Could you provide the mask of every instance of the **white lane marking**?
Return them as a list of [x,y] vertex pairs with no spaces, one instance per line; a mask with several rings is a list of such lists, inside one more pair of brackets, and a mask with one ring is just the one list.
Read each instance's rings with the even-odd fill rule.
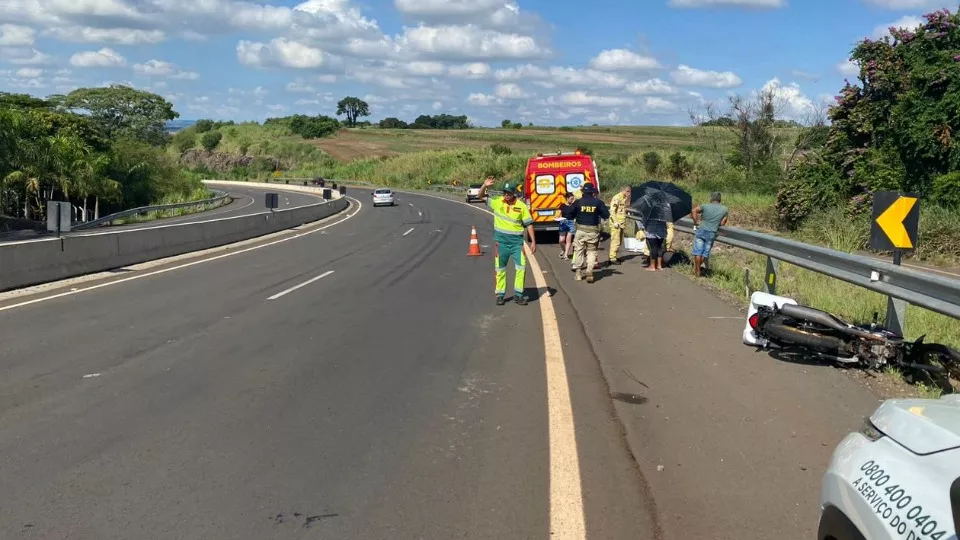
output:
[[81,377],[83,378],[93,378],[98,377],[102,374],[98,373],[93,373],[89,374],[86,374]]
[[263,244],[191,262],[176,266],[95,285],[84,288],[35,299],[0,307],[0,312],[55,299],[135,280],[169,272],[213,261],[285,242],[315,233],[344,222],[357,215],[362,210],[362,203],[358,200],[351,197],[350,200],[358,205],[355,211],[341,219],[325,226]]
[[[550,525],[551,539],[585,540],[586,536],[580,466],[569,386],[556,315],[547,285],[538,262],[525,243],[525,250],[539,294],[539,301],[543,330],[547,380],[550,456]],[[415,194],[464,205],[492,215],[489,210],[462,202],[428,194],[416,193]]]
[[284,296],[289,293],[294,291],[328,276],[335,272],[331,270],[297,285],[280,292],[272,296],[267,298],[267,300],[275,300]]
[[412,232],[413,232],[415,228],[410,228],[409,230],[402,234],[404,235],[401,236],[406,236]]
[[413,207],[414,205],[412,203],[408,203],[410,207]]
[[418,216],[420,217],[424,216],[423,215],[422,211],[418,211]]

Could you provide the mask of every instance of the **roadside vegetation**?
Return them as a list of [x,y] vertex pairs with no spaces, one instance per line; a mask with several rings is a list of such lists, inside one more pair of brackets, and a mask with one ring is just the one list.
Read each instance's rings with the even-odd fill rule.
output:
[[123,86],[112,86],[103,88],[87,88],[42,99],[22,94],[0,93],[0,216],[6,216],[4,222],[18,228],[32,228],[31,224],[44,220],[47,200],[68,201],[83,210],[83,216],[90,219],[126,208],[147,205],[160,201],[183,202],[205,189],[190,175],[184,174],[176,162],[164,150],[169,137],[164,131],[165,122],[178,116],[171,105],[160,96]]

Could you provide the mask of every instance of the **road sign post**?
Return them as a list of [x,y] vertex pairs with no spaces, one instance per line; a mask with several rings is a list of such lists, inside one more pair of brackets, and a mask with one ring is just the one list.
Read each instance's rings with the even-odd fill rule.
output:
[[[870,242],[870,249],[893,252],[893,264],[900,266],[903,252],[915,250],[918,240],[919,218],[919,197],[914,194],[889,191],[885,192],[877,192],[874,196]],[[888,297],[886,321],[886,328],[903,336],[906,303],[900,299]]]

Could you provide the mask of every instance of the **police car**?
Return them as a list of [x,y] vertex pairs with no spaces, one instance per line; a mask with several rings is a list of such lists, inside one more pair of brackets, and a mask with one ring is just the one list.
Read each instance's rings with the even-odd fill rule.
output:
[[821,489],[821,511],[818,540],[957,540],[960,527],[960,395],[953,394],[937,399],[887,400],[865,421],[859,432],[849,434],[834,452]]

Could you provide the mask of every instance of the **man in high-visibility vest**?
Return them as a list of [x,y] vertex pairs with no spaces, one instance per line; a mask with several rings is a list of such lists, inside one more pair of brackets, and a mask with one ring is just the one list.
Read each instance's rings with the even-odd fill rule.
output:
[[[487,203],[494,215],[494,241],[495,249],[494,256],[496,281],[495,290],[497,306],[504,305],[506,289],[506,270],[509,260],[513,258],[515,274],[514,287],[515,302],[519,305],[526,305],[529,299],[523,294],[525,281],[526,259],[523,251],[525,231],[529,237],[531,254],[536,252],[536,244],[532,216],[526,204],[517,197],[519,185],[509,182],[504,185],[502,196],[488,198]],[[478,195],[483,199],[487,190],[496,181],[491,177],[487,177]]]
[[623,238],[623,233],[626,225],[627,209],[630,204],[630,200],[631,190],[630,186],[623,186],[619,192],[612,198],[609,206],[610,220],[610,234],[609,259],[609,264],[620,264],[618,257],[618,251],[621,245]]

